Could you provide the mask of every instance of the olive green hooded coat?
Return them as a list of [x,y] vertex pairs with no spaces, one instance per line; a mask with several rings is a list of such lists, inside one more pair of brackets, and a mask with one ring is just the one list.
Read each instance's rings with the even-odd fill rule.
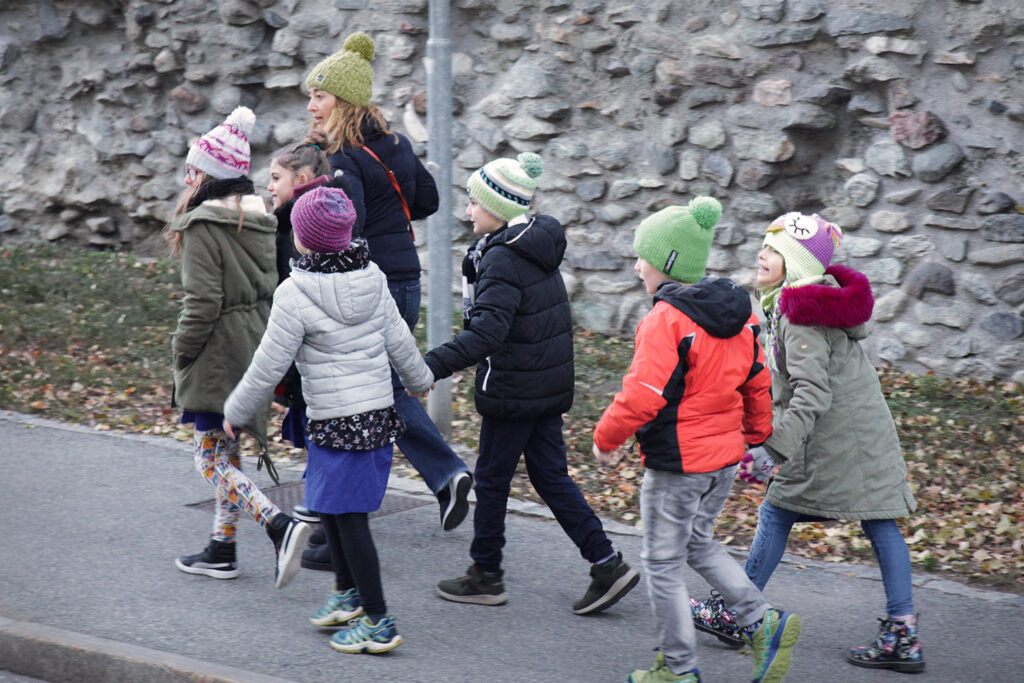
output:
[[884,399],[877,374],[860,345],[874,304],[869,282],[860,272],[841,266],[831,266],[821,283],[782,288],[772,315],[766,349],[773,379],[773,432],[764,445],[784,459],[764,498],[774,506],[810,515],[849,520],[900,518],[911,514],[916,505],[906,480],[907,472],[891,414]]

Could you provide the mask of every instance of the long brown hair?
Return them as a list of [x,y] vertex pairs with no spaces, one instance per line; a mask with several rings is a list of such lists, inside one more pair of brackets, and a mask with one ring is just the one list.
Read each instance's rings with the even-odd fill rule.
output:
[[[177,256],[181,254],[183,233],[177,230],[170,230],[171,226],[176,218],[190,209],[189,204],[202,186],[215,180],[211,175],[199,170],[195,181],[191,186],[187,186],[179,196],[170,220],[161,231],[161,236],[170,246],[172,256]],[[235,195],[236,205],[239,214],[238,218],[237,231],[241,232],[244,222],[244,213],[241,207],[241,195]]]
[[398,139],[397,134],[391,130],[381,112],[375,105],[357,106],[333,95],[335,99],[335,104],[323,125],[323,131],[330,141],[326,151],[333,154],[344,145],[356,147],[361,147],[366,143],[362,132],[365,125],[369,123],[380,129],[386,135],[393,136],[397,145]]

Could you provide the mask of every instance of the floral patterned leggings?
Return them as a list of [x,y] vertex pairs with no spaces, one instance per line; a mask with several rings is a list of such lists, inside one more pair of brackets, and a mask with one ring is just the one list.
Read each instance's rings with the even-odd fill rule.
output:
[[212,534],[213,539],[221,542],[234,543],[238,518],[243,508],[258,523],[266,530],[270,521],[280,510],[242,471],[237,438],[231,439],[220,429],[196,430],[194,436],[196,470],[215,487],[216,505]]

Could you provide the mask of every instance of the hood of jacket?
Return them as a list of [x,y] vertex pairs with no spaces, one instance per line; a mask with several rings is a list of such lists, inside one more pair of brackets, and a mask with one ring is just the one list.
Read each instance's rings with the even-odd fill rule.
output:
[[238,209],[233,198],[207,200],[195,208],[180,215],[172,221],[169,230],[184,231],[194,224],[201,222],[217,225],[237,234],[236,242],[247,252],[251,254],[256,262],[263,262],[269,255],[261,253],[266,249],[265,240],[259,235],[276,233],[277,218],[266,211],[266,206],[262,199],[254,195],[241,196],[241,208],[245,215],[244,229],[239,233],[237,229],[238,223]]
[[368,320],[377,309],[382,297],[388,294],[385,276],[376,264],[370,261],[365,268],[332,273],[316,272],[302,269],[296,261],[293,267],[290,278],[298,289],[334,320],[347,325],[359,324]]
[[558,269],[563,259],[567,244],[564,229],[555,218],[545,215],[530,217],[523,215],[512,220],[505,227],[489,236],[482,247],[481,256],[492,248],[503,247],[511,249],[523,258],[534,263],[544,272],[550,273]]
[[664,301],[681,311],[702,328],[715,337],[727,339],[739,334],[750,319],[752,308],[749,295],[743,288],[726,278],[705,278],[695,285],[685,285],[671,281],[663,283],[659,286],[654,296],[654,302]]
[[864,326],[871,317],[874,301],[868,277],[847,266],[833,265],[826,270],[825,276],[821,282],[797,287],[784,287],[779,294],[778,311],[794,324],[844,329],[853,338],[864,337]]

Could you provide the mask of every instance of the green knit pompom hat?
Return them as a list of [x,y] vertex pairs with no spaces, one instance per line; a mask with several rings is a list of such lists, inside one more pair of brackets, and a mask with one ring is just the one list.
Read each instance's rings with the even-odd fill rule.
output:
[[375,54],[375,45],[373,39],[364,32],[356,32],[346,38],[341,50],[321,61],[310,73],[306,80],[306,87],[320,89],[332,94],[345,101],[357,106],[368,106],[372,95],[373,69],[371,65]]
[[539,155],[529,152],[525,152],[518,155],[516,159],[500,158],[490,162],[470,175],[467,184],[468,195],[493,216],[507,222],[525,213],[529,209],[536,186],[536,180],[543,172],[543,160]]
[[633,246],[638,256],[673,279],[684,283],[696,283],[703,278],[714,234],[714,227],[722,215],[722,207],[718,200],[708,196],[699,196],[692,199],[687,206],[675,205],[661,210],[642,221],[635,232]]

